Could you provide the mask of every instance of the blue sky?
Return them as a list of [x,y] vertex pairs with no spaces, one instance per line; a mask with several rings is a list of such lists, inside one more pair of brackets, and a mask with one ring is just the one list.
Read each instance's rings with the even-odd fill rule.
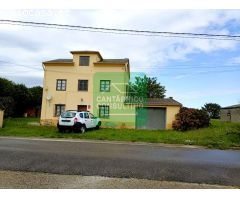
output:
[[[58,58],[71,58],[70,50],[99,50],[104,58],[130,58],[131,72],[141,72],[145,73],[149,76],[156,76],[161,83],[166,87],[167,91],[166,96],[171,96],[182,103],[186,106],[200,108],[205,102],[215,102],[223,106],[240,103],[240,42],[234,41],[207,40],[197,39],[154,37],[120,35],[63,30],[25,27],[6,25],[0,24],[0,76],[8,78],[16,82],[26,84],[27,86],[42,85],[43,72],[41,65],[42,61]],[[89,26],[162,31],[227,34],[240,35],[240,12],[237,10],[4,10],[0,10],[0,19],[8,19]]]

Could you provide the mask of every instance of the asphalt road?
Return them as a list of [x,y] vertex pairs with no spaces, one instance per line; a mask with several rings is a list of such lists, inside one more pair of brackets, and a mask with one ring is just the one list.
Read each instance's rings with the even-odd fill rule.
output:
[[197,148],[169,147],[157,145],[150,145],[107,142],[74,141],[37,140],[6,138],[0,138],[0,170],[22,171],[43,172],[61,174],[71,174],[87,176],[103,176],[110,177],[133,178],[149,179],[165,181],[177,181],[195,183],[202,183],[224,185],[240,186],[240,151],[234,150],[212,150]]

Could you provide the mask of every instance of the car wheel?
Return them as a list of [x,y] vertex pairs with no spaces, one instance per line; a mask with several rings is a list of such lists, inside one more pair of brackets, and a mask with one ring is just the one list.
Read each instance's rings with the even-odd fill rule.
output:
[[97,126],[94,128],[97,130],[100,128],[101,124],[101,122],[99,122]]
[[85,125],[81,125],[80,130],[81,133],[85,133],[86,132],[86,128]]
[[58,130],[59,133],[64,133],[64,129],[59,127]]
[[73,128],[73,132],[76,133],[82,132],[81,131],[80,127],[81,128],[79,125],[75,125]]
[[64,132],[64,128],[62,127],[58,124],[57,125],[58,131],[59,133],[63,133]]

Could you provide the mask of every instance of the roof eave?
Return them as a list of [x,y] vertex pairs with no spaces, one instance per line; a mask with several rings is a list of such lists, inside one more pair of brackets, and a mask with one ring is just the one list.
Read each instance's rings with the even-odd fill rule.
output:
[[181,107],[183,105],[181,104],[147,104],[147,106],[177,106]]
[[97,65],[122,65],[120,66],[124,65],[124,67],[126,63],[115,63],[111,62],[113,63],[100,62],[96,62],[92,64]]
[[43,62],[42,64],[50,66],[48,65],[59,65],[62,66],[60,65],[69,66],[74,66],[74,62]]
[[[182,104],[149,104],[145,103],[147,104],[142,107],[149,107],[153,106],[154,108],[154,106],[158,107],[162,107],[173,106],[182,107]],[[139,103],[137,103],[131,102],[133,103],[129,102],[124,102],[124,104],[135,105],[139,105]]]
[[103,58],[100,53],[99,51],[70,51],[71,54],[96,54],[101,58],[99,59],[103,60]]
[[220,109],[231,109],[240,108],[240,106],[235,106],[237,107],[224,107]]

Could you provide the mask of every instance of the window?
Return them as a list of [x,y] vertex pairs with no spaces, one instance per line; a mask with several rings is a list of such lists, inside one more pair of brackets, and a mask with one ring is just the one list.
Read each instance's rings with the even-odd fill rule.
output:
[[72,118],[76,116],[76,113],[72,112],[62,112],[61,115],[62,118]]
[[63,104],[56,104],[55,107],[55,116],[60,116],[65,110],[65,105]]
[[80,56],[79,65],[82,66],[89,66],[89,56]]
[[108,118],[109,116],[109,106],[102,105],[100,106],[99,107],[99,117],[104,118]]
[[57,79],[56,86],[56,90],[59,91],[66,91],[66,81],[67,83],[66,79]]
[[88,80],[78,80],[78,91],[88,91]]
[[89,118],[89,114],[88,113],[84,113],[84,118],[88,118],[87,119]]
[[109,92],[110,90],[110,80],[101,80],[100,83],[100,91],[103,92]]
[[90,118],[92,119],[96,118],[95,117],[93,114],[89,113]]
[[80,113],[80,118],[83,118],[83,113]]

